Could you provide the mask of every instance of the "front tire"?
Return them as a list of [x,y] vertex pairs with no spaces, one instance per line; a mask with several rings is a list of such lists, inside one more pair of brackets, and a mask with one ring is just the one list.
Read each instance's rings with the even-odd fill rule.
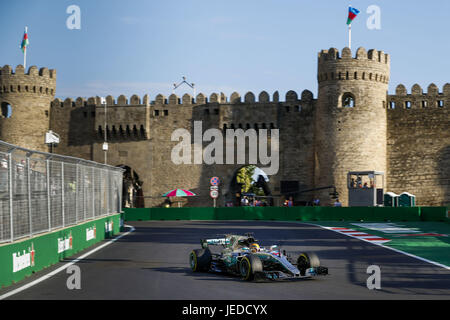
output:
[[241,260],[239,264],[239,272],[243,280],[247,281],[251,281],[255,279],[255,274],[259,272],[263,272],[263,266],[262,262],[258,256],[250,254],[251,255],[244,256]]
[[189,258],[189,263],[192,271],[195,272],[209,271],[211,265],[212,257],[211,253],[209,249],[195,249],[190,253]]
[[304,276],[308,268],[315,268],[320,266],[320,261],[318,257],[315,253],[311,252],[306,252],[300,254],[297,260],[297,267],[299,270],[302,276]]

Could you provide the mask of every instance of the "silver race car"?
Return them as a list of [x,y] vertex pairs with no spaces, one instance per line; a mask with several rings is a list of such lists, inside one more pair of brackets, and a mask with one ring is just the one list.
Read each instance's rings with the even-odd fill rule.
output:
[[[274,280],[295,279],[307,278],[318,275],[324,275],[328,274],[328,268],[320,266],[320,261],[316,254],[309,252],[301,253],[297,258],[295,264],[292,260],[291,256],[280,250],[276,244],[268,248],[260,247],[252,233],[248,233],[243,236],[242,235],[228,234],[222,238],[212,239],[204,239],[200,240],[202,248],[193,250],[189,255],[189,263],[193,272],[218,272],[231,274],[241,276],[243,280],[250,281],[259,278]],[[220,248],[216,254],[212,252],[216,248]]]

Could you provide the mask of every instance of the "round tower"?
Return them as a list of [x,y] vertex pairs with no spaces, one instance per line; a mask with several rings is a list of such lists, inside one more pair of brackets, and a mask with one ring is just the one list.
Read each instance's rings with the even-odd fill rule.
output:
[[[352,57],[350,48],[343,48],[341,55],[336,48],[320,51],[318,58],[318,98],[316,110],[316,121],[315,128],[316,150],[315,183],[316,187],[335,185],[339,194],[339,199],[345,207],[348,203],[347,174],[351,171],[383,171],[386,175],[387,151],[387,121],[386,106],[388,86],[390,74],[390,60],[388,55],[381,51],[359,48],[356,53],[356,57]],[[331,204],[330,190],[325,190],[317,195],[323,204]]]
[[35,66],[31,66],[26,74],[23,65],[17,65],[15,73],[9,65],[5,65],[0,71],[0,140],[23,147],[41,151],[48,151],[48,147],[45,143],[45,134],[49,129],[49,113],[51,102],[54,98],[56,85],[56,70],[49,70],[46,68],[39,69]]

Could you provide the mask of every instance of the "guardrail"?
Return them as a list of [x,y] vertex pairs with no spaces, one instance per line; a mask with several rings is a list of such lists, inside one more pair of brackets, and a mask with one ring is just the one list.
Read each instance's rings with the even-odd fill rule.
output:
[[88,220],[121,212],[122,196],[122,181],[123,169],[101,164],[83,159],[36,151],[23,148],[0,141],[0,243],[13,241],[45,232],[81,223]]

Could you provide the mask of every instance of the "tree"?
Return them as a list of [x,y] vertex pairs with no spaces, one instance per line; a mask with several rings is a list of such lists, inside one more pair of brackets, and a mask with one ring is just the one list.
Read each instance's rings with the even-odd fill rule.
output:
[[252,187],[254,182],[253,177],[254,172],[256,168],[256,166],[252,165],[248,165],[250,166],[243,167],[238,171],[236,176],[236,180],[238,184],[241,184],[241,193],[244,193],[249,192]]

